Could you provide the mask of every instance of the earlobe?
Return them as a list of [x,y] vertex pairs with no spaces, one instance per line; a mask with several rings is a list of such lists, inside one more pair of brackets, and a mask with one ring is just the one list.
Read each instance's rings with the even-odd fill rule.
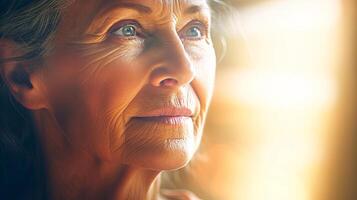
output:
[[16,100],[26,108],[31,110],[35,110],[40,109],[46,107],[44,96],[44,91],[41,86],[42,86],[41,82],[38,75],[36,71],[32,71],[30,65],[31,65],[30,61],[5,60],[8,58],[18,57],[22,53],[18,51],[17,45],[9,41],[0,40],[0,72],[1,78],[5,83],[9,90]]

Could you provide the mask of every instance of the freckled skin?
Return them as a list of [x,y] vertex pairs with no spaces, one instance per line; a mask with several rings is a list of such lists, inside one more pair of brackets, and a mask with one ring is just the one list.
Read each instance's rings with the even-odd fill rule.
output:
[[[99,193],[107,186],[118,197],[129,197],[121,189],[135,185],[132,178],[125,182],[123,177],[133,177],[148,180],[146,186],[140,186],[145,193],[161,171],[181,168],[191,159],[199,144],[205,119],[212,94],[215,70],[215,56],[209,32],[209,28],[202,38],[193,40],[184,36],[187,24],[194,20],[204,20],[210,25],[210,14],[207,8],[198,13],[186,14],[184,10],[193,5],[208,6],[204,0],[184,1],[168,0],[164,1],[154,0],[131,0],[130,2],[147,6],[154,12],[145,14],[125,8],[116,11],[110,16],[104,17],[103,9],[113,8],[116,3],[125,1],[79,0],[67,8],[54,39],[54,52],[43,61],[45,66],[42,70],[42,82],[46,88],[47,108],[33,113],[49,164],[49,174],[59,173],[59,166],[68,168],[68,172],[61,172],[62,177],[52,176],[50,182],[57,183],[58,189],[53,189],[54,199],[58,190],[67,187],[66,181],[73,180],[87,182],[87,190]],[[179,107],[186,106],[194,111],[194,116],[183,124],[171,125],[154,122],[145,122],[135,119],[135,116],[168,105],[173,105]],[[136,19],[148,36],[128,39],[111,34],[110,30],[118,21]],[[73,191],[62,194],[68,199],[75,196]],[[167,85],[161,83],[172,78],[175,84]],[[81,198],[94,199],[104,196],[94,195]],[[70,187],[80,190],[81,184],[74,184]],[[81,172],[89,172],[93,175],[81,175]],[[96,186],[90,186],[89,182],[96,182]],[[72,173],[71,178],[65,176]]]

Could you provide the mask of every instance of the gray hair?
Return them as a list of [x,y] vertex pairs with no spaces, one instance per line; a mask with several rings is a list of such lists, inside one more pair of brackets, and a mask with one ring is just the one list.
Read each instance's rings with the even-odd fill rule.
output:
[[7,60],[30,59],[38,57],[45,54],[49,51],[51,46],[49,44],[59,23],[62,9],[68,4],[69,0],[2,0],[0,4],[0,38],[4,39],[9,39],[17,43],[24,54],[20,56],[6,59],[1,61],[3,62]]

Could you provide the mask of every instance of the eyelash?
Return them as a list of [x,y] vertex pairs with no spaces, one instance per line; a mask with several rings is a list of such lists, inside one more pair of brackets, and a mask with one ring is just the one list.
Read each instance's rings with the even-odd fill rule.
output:
[[[120,37],[122,37],[120,39],[130,40],[135,39],[138,37],[141,38],[145,38],[150,36],[150,33],[144,29],[143,28],[136,20],[123,20],[116,24],[111,28],[110,29],[109,33],[115,37]],[[203,22],[199,20],[193,20],[188,23],[180,30],[178,32],[179,35],[182,40],[200,40],[208,36],[208,23]],[[127,36],[129,37],[123,36],[123,37],[116,35],[115,36],[115,32],[128,25],[132,25],[136,27],[136,35],[134,36]],[[199,29],[201,34],[201,37],[195,38],[185,38],[182,33],[183,33],[193,27],[195,27]]]
[[198,20],[192,20],[183,27],[179,32],[180,37],[184,39],[186,39],[181,36],[182,31],[184,33],[191,28],[195,27],[199,29],[202,35],[201,36],[201,37],[196,38],[192,38],[188,40],[200,40],[206,37],[207,37],[208,33],[208,24],[200,21]]
[[130,40],[131,39],[135,39],[137,37],[143,38],[147,37],[147,34],[144,33],[146,32],[138,22],[134,20],[123,20],[116,24],[111,28],[110,29],[109,33],[114,36],[117,37],[121,37],[116,35],[115,36],[115,32],[126,26],[131,25],[135,26],[136,27],[136,31],[137,35],[136,36],[128,37],[123,37],[120,39],[126,39]]

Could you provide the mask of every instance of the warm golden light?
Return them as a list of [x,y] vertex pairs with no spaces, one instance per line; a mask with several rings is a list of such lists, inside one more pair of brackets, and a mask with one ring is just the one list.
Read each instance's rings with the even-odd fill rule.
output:
[[283,109],[304,108],[309,107],[314,108],[318,107],[331,106],[336,98],[336,81],[332,74],[321,74],[323,73],[314,74],[303,72],[307,70],[296,70],[292,72],[286,72],[287,70],[274,71],[264,70],[254,70],[238,71],[236,75],[237,79],[235,97],[235,99],[243,103],[251,105],[260,106],[264,108],[269,107],[273,107]]
[[[229,36],[230,40],[239,42],[227,42],[238,45],[228,50],[226,59],[218,70],[217,85],[207,129],[211,145],[203,146],[214,161],[219,160],[219,165],[215,163],[217,167],[200,167],[198,174],[210,174],[209,178],[202,178],[200,185],[205,183],[213,194],[213,199],[274,200],[314,200],[314,196],[322,181],[320,171],[326,167],[330,140],[333,115],[340,93],[337,73],[342,68],[336,66],[340,48],[341,4],[340,0],[277,0],[267,1],[240,9],[239,23],[243,30],[241,36]],[[241,59],[246,62],[240,62],[236,60]],[[248,54],[250,59],[245,58]]]

